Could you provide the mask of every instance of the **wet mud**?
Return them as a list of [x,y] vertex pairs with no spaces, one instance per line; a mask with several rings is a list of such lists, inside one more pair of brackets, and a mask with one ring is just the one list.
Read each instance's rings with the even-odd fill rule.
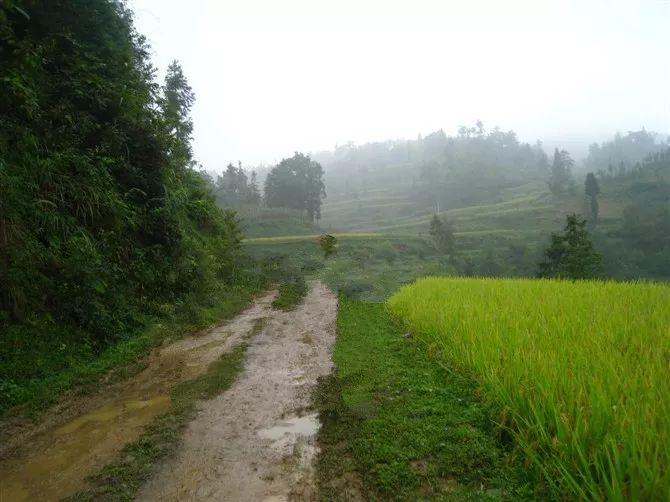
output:
[[335,340],[336,298],[321,282],[313,282],[303,304],[290,312],[275,311],[269,316],[264,330],[250,342],[244,369],[230,389],[216,398],[202,403],[196,418],[188,427],[180,451],[157,468],[155,473],[139,493],[138,501],[262,501],[315,500],[317,496],[315,485],[314,460],[317,453],[316,436],[319,426],[318,418],[311,408],[311,395],[318,377],[331,372],[331,356]]
[[4,425],[0,445],[0,502],[17,502],[39,500],[45,502],[59,500],[82,489],[86,477],[114,459],[124,445],[138,438],[146,426],[170,406],[170,389],[178,382],[195,377],[205,372],[209,364],[243,341],[253,328],[256,321],[273,313],[271,305],[275,292],[259,299],[249,308],[228,322],[211,329],[154,350],[149,357],[147,368],[128,380],[107,386],[94,396],[73,399],[51,410],[40,423],[29,426]]

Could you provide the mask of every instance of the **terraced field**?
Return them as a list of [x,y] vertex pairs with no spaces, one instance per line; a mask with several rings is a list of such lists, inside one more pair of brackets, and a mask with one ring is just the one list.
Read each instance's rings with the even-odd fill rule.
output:
[[[567,212],[585,212],[585,200],[579,193],[557,199],[548,192],[544,182],[532,182],[527,184],[505,190],[499,202],[467,207],[450,209],[440,212],[453,223],[458,248],[461,253],[478,255],[487,249],[505,249],[511,245],[522,245],[534,250],[547,242],[549,234],[562,228]],[[435,208],[418,206],[407,196],[388,188],[375,190],[356,199],[339,197],[325,200],[322,210],[323,216],[319,223],[321,229],[343,235],[348,231],[360,235],[385,235],[387,239],[402,237],[428,238],[429,222]],[[614,230],[620,222],[624,205],[615,192],[600,197],[599,229],[604,233]]]
[[498,421],[514,438],[537,472],[558,492],[582,500],[667,500],[670,496],[670,385],[668,381],[668,358],[670,354],[670,288],[665,284],[532,280],[444,278],[424,278],[402,289],[387,302],[390,311],[414,333],[454,365],[475,376],[501,411]]

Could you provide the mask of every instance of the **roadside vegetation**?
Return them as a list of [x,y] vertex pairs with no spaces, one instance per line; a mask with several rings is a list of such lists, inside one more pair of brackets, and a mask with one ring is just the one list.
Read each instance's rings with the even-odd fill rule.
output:
[[334,356],[336,371],[328,378],[322,380],[316,394],[322,427],[319,436],[320,455],[318,465],[321,500],[413,500],[442,499],[457,500],[530,499],[533,493],[518,457],[511,454],[510,445],[493,425],[490,407],[476,381],[443,360],[437,360],[425,344],[407,336],[403,328],[389,317],[383,304],[361,302],[341,295],[339,303],[336,346]]
[[[40,344],[29,351],[8,353],[3,362],[3,370],[12,376],[11,387],[5,382],[5,392],[2,412],[14,405],[12,412],[32,416],[67,391],[75,391],[79,393],[92,392],[99,388],[101,381],[108,383],[128,377],[144,368],[146,355],[155,347],[167,341],[191,334],[233,316],[248,304],[259,291],[267,285],[264,281],[254,285],[226,288],[211,292],[207,300],[191,303],[182,303],[172,306],[166,305],[161,315],[144,317],[145,328],[97,353],[90,350],[78,349],[79,339],[68,345],[70,338],[59,338],[61,345],[52,351],[52,343]],[[29,371],[31,376],[24,381],[18,379]],[[24,368],[28,364],[35,364],[35,368]]]
[[275,308],[287,311],[292,310],[300,303],[307,293],[308,287],[306,282],[303,276],[299,275],[290,278],[284,281],[280,284],[277,296],[272,302],[272,306]]
[[390,312],[449,364],[474,377],[484,389],[486,399],[501,411],[494,419],[512,435],[519,450],[545,482],[553,496],[593,500],[664,500],[670,495],[670,396],[668,385],[668,355],[670,351],[670,310],[670,287],[661,284],[569,281],[427,278],[405,287],[387,301]]
[[171,63],[163,83],[154,82],[147,43],[133,28],[132,15],[123,2],[98,0],[90,1],[37,1],[21,7],[14,0],[0,4],[0,39],[2,43],[0,149],[0,414],[20,404],[29,411],[51,402],[63,391],[92,385],[111,368],[134,362],[160,340],[202,327],[236,311],[268,283],[257,270],[262,267],[245,260],[240,248],[241,233],[234,212],[218,208],[205,176],[197,168],[190,146],[193,125],[189,115],[195,97],[178,62]]

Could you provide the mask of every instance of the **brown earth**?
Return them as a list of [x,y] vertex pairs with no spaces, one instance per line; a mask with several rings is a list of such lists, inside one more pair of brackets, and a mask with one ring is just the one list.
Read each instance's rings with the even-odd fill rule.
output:
[[316,439],[319,423],[316,414],[310,409],[311,395],[318,376],[331,372],[331,355],[335,341],[336,297],[319,281],[311,285],[304,303],[291,312],[273,312],[267,316],[266,328],[250,342],[244,369],[230,389],[216,398],[202,403],[197,418],[189,424],[179,453],[157,468],[156,473],[140,492],[138,501],[204,501],[259,501],[312,500],[316,498],[313,461],[317,452]]
[[274,315],[271,305],[275,291],[257,300],[254,304],[227,323],[171,344],[156,349],[150,354],[146,368],[132,378],[106,386],[94,395],[69,397],[46,413],[37,423],[7,422],[0,424],[0,502],[17,502],[34,500],[49,501],[59,500],[84,488],[84,478],[114,459],[124,445],[138,438],[144,429],[154,418],[167,410],[170,403],[169,392],[174,383],[195,377],[205,372],[210,363],[243,341],[258,319]]

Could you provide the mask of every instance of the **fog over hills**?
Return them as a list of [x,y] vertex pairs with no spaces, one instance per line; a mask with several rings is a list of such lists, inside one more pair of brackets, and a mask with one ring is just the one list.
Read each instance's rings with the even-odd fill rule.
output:
[[631,130],[670,132],[670,70],[665,62],[670,39],[667,24],[670,14],[670,3],[655,1],[634,2],[487,2],[346,0],[337,2],[204,0],[186,10],[181,3],[158,0],[132,0],[137,26],[152,46],[152,58],[161,76],[172,58],[180,61],[198,98],[194,107],[194,155],[209,171],[220,172],[228,162],[242,161],[246,164],[275,163],[296,151],[317,152],[351,141],[361,143],[426,135],[441,128],[454,135],[459,127],[482,120],[486,126],[516,131],[522,141],[533,143],[540,138],[551,152],[555,145],[568,149],[576,160],[585,156],[588,144]]

